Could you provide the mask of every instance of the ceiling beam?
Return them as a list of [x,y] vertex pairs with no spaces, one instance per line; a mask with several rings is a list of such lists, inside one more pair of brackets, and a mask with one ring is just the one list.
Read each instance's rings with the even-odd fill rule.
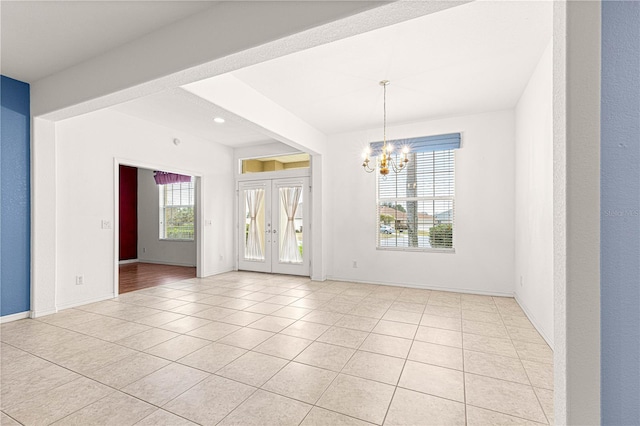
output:
[[184,89],[216,105],[232,115],[235,121],[242,121],[245,126],[264,135],[284,143],[301,151],[313,154],[324,154],[326,150],[326,135],[267,97],[257,91],[231,74],[227,74],[187,85]]
[[60,120],[108,107],[137,98],[232,71],[302,50],[457,6],[469,2],[463,1],[386,2],[376,1],[285,1],[223,2],[204,12],[172,24],[104,54],[35,82],[31,85],[32,115],[52,120]]

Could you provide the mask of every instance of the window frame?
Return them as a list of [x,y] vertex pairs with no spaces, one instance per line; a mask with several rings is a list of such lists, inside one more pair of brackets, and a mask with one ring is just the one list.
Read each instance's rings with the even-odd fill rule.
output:
[[[410,197],[380,198],[380,180],[384,178],[376,171],[376,240],[376,250],[389,251],[418,252],[456,254],[456,235],[457,235],[455,223],[456,187],[456,149],[452,149],[435,150],[430,152],[445,151],[451,151],[452,158],[453,178],[453,195],[449,196],[426,196]],[[437,200],[451,201],[452,218],[451,223],[453,228],[452,239],[452,248],[413,247],[380,246],[380,227],[382,223],[380,220],[380,205],[384,202],[390,202],[394,204],[403,203],[410,201],[439,201]],[[399,154],[395,154],[393,160],[397,163]],[[407,173],[405,169],[400,173]]]
[[[168,242],[195,242],[196,238],[196,180],[193,176],[190,182],[186,182],[158,185],[159,189],[158,196],[159,206],[158,229],[159,232],[158,237],[159,241]],[[167,207],[171,208],[190,207],[193,212],[193,238],[170,238],[166,237],[166,211]],[[191,204],[177,204],[165,205],[165,198],[167,187],[175,185],[183,185],[186,184],[191,185],[188,189],[192,191],[193,203]],[[185,190],[181,188],[180,191]]]

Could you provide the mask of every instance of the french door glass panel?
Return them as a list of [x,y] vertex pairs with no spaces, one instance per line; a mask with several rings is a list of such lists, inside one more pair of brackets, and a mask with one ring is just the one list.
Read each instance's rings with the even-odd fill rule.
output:
[[245,216],[246,220],[245,229],[245,237],[244,256],[245,260],[265,261],[265,239],[263,235],[265,231],[265,192],[264,188],[244,189],[245,207]]
[[263,272],[270,272],[271,268],[270,252],[271,248],[271,232],[270,223],[267,219],[270,214],[270,187],[263,182],[240,183],[239,188],[238,206],[239,216],[239,224],[238,265],[239,269]]
[[[299,239],[297,233],[301,231],[303,218],[302,215],[302,185],[298,186],[279,187],[280,209],[280,229],[281,231],[279,241],[279,262],[283,263],[300,264],[303,262],[302,249],[302,234]],[[296,227],[296,218],[299,224],[299,228]]]

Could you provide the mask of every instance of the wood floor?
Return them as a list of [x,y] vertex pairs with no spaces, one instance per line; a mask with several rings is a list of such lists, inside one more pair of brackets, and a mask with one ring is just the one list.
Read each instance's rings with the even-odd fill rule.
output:
[[119,293],[121,294],[133,291],[165,284],[190,278],[196,277],[196,267],[190,267],[167,265],[144,263],[132,263],[119,265]]

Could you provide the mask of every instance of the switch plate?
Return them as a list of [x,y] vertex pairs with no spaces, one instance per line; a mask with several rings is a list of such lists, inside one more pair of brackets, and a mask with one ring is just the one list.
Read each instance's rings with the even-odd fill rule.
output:
[[83,275],[79,275],[75,277],[76,285],[83,285],[84,283],[84,279]]
[[102,220],[101,223],[101,229],[110,229],[112,228],[111,221],[109,220]]

